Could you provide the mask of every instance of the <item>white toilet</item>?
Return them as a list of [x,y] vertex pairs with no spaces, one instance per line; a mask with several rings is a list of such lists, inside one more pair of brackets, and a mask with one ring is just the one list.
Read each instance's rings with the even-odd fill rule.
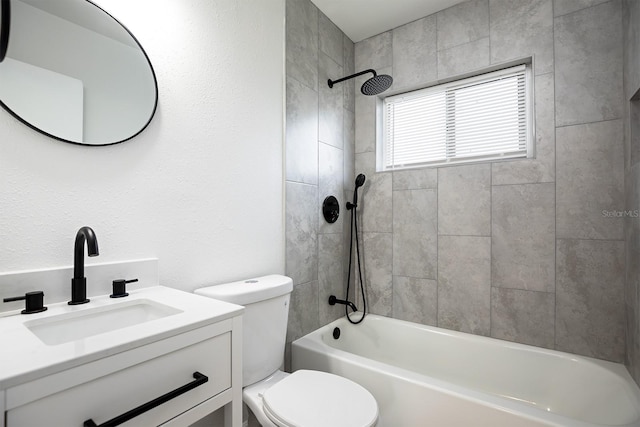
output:
[[364,388],[351,380],[325,372],[302,370],[289,374],[279,370],[283,362],[290,297],[293,287],[291,278],[279,275],[271,275],[249,280],[196,289],[195,293],[220,300],[245,306],[243,321],[243,400],[252,411],[263,427],[367,427],[375,425],[378,417],[378,407],[374,397]]

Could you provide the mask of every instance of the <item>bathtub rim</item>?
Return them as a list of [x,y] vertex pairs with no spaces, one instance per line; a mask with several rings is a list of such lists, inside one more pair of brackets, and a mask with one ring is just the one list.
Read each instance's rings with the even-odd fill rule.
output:
[[[454,383],[366,357],[330,346],[323,341],[322,334],[331,332],[334,327],[351,326],[344,316],[293,341],[291,353],[292,370],[296,370],[295,349],[296,347],[319,354],[325,354],[344,363],[365,366],[375,372],[391,376],[416,385],[428,384],[438,391],[465,400],[489,406],[497,410],[520,415],[530,420],[547,423],[555,427],[640,427],[640,409],[636,409],[639,418],[629,424],[606,425],[575,419],[559,413],[549,412],[540,407],[498,395],[465,387]],[[366,317],[373,321],[396,322],[412,328],[425,329],[435,333],[462,338],[476,342],[497,341],[500,346],[529,351],[575,361],[579,361],[594,365],[599,369],[604,369],[628,384],[640,407],[640,390],[624,366],[617,363],[540,347],[457,331],[412,322],[368,313]]]

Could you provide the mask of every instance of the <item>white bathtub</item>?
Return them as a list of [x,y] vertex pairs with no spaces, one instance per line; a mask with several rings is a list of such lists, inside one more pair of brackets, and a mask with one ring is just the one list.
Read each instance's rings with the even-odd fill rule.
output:
[[[367,388],[376,398],[380,413],[378,427],[531,427],[536,426],[577,427],[614,426],[640,427],[640,391],[622,365],[545,349],[421,325],[369,314],[361,325],[352,325],[342,318],[295,341],[292,346],[292,369],[314,369],[333,373],[352,379]],[[333,329],[340,328],[340,339],[333,339]]]

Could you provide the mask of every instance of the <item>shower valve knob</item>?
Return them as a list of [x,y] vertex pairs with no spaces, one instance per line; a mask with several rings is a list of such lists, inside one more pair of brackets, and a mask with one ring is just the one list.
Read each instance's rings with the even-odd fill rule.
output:
[[339,202],[335,196],[327,196],[323,202],[322,209],[323,215],[325,220],[329,223],[335,223],[339,216]]

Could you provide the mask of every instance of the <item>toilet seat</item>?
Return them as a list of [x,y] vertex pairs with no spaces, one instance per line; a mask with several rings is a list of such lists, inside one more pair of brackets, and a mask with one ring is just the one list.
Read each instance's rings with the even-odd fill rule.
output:
[[369,427],[374,426],[378,417],[378,408],[374,397],[364,388],[355,382],[339,376],[319,371],[300,370],[293,373],[266,390],[262,396],[264,412],[271,421],[282,427]]

